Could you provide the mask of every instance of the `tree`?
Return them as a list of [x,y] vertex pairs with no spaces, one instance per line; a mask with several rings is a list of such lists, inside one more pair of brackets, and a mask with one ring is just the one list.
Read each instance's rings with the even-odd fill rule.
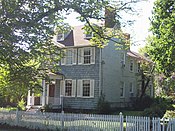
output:
[[[32,85],[29,87],[34,87],[34,83],[38,83],[36,78],[41,77],[46,77],[46,71],[50,70],[53,71],[58,71],[57,65],[51,67],[50,69],[49,66],[42,66],[48,63],[52,63],[59,60],[62,54],[56,51],[60,48],[51,40],[55,34],[56,30],[64,30],[70,26],[64,22],[65,16],[62,14],[68,14],[73,11],[74,11],[80,14],[79,20],[86,22],[93,32],[97,34],[98,39],[97,44],[102,43],[111,38],[112,36],[105,35],[107,34],[101,32],[106,30],[105,29],[101,30],[101,28],[94,28],[91,26],[90,19],[103,20],[105,19],[103,14],[104,10],[107,6],[113,6],[116,13],[117,19],[121,18],[119,14],[121,10],[130,13],[134,12],[131,7],[131,4],[139,1],[128,0],[127,2],[120,1],[116,1],[111,3],[107,0],[48,0],[34,0],[36,1],[28,0],[0,0],[0,59],[0,66],[3,70],[8,72],[8,77],[9,85],[5,87],[11,87],[15,85],[17,87],[28,88],[28,85]],[[17,84],[23,81],[23,86]],[[54,55],[59,57],[49,57]],[[30,61],[35,61],[33,63]]]
[[150,29],[153,35],[148,38],[148,45],[146,46],[146,50],[150,58],[154,61],[156,65],[155,68],[158,74],[164,75],[166,82],[167,80],[166,85],[168,85],[168,87],[173,87],[172,77],[175,71],[175,4],[174,0],[165,0],[167,1],[161,0],[156,0],[154,4],[154,6],[151,21],[151,27]]

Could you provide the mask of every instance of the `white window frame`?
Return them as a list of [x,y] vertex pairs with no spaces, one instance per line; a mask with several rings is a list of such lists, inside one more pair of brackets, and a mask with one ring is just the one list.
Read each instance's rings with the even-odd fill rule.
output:
[[[59,33],[61,34],[57,34],[57,41],[60,42],[58,41],[63,41],[64,39],[64,33]],[[61,38],[58,38],[59,37]]]
[[[75,48],[69,48],[67,49],[63,49],[65,50],[64,55],[64,56],[61,60],[61,65],[76,65],[77,63],[77,49]],[[71,52],[71,55],[68,56],[68,52]],[[67,60],[71,60],[71,62],[70,64]],[[71,59],[69,59],[69,58],[70,58]]]
[[93,32],[89,32],[89,33],[84,34],[84,38],[87,39],[91,39],[93,36]]
[[130,93],[134,93],[133,84],[133,82],[130,82],[129,85],[129,91]]
[[125,52],[122,52],[121,55],[121,61],[122,67],[125,67],[125,61],[126,57]]
[[141,65],[140,64],[142,63],[138,62],[137,63],[137,72],[139,73],[141,69]]
[[[78,80],[77,91],[77,97],[86,98],[93,98],[94,96],[94,80],[92,79],[80,79]],[[88,96],[83,96],[83,81],[86,81],[84,80],[89,80],[90,82],[90,90],[89,94],[91,95]]]
[[[120,82],[120,98],[125,98],[125,82],[121,81],[123,82]],[[122,94],[122,95],[121,96],[121,94]]]
[[[78,51],[78,64],[81,65],[86,65],[95,64],[95,47],[85,47],[83,48],[79,48]],[[86,50],[89,49],[90,51],[90,56],[89,54],[90,58],[90,63],[84,63],[85,54],[84,56],[85,49]]]
[[[134,60],[132,58],[130,61],[129,68],[130,72],[134,72]],[[131,67],[132,67],[132,68],[131,69]]]
[[[61,80],[60,85],[60,96],[69,97],[75,97],[76,91],[76,80],[72,79],[64,79],[66,80]],[[66,81],[72,81],[72,87],[71,92],[71,96],[68,96],[64,93],[66,93]]]

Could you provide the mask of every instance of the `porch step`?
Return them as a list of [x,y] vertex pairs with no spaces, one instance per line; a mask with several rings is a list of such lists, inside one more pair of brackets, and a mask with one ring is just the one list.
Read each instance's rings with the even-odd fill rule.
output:
[[29,112],[40,112],[41,111],[41,107],[43,106],[37,106],[33,105],[35,106],[28,106],[26,111]]

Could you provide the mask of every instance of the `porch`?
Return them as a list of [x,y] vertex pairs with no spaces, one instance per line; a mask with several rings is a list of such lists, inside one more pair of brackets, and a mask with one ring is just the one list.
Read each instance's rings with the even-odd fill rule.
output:
[[49,72],[49,76],[50,82],[46,82],[45,80],[42,80],[42,89],[41,96],[35,96],[35,95],[34,91],[28,90],[27,102],[27,106],[25,107],[29,108],[32,107],[36,107],[40,108],[46,106],[44,105],[48,105],[52,108],[60,108],[61,102],[60,83],[62,79],[63,81],[64,77],[62,74],[57,74]]

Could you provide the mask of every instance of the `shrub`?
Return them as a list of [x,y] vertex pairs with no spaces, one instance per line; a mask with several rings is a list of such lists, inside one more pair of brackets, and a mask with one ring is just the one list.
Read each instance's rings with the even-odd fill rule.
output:
[[105,101],[105,96],[103,95],[101,95],[98,101],[97,108],[98,113],[103,114],[109,114],[111,112],[111,108],[109,102]]
[[175,118],[175,111],[169,110],[167,110],[163,117],[166,118]]
[[157,105],[154,105],[149,108],[146,108],[142,113],[143,116],[152,117],[161,117],[162,118],[166,110],[162,109],[161,106]]
[[135,110],[143,110],[150,107],[153,103],[153,99],[149,96],[145,95],[147,96],[144,96],[141,100],[139,97],[133,98],[132,98],[131,102],[132,100],[132,106],[134,109]]
[[25,108],[26,110],[25,103],[24,99],[20,99],[22,100],[18,102],[18,109],[21,110],[25,110]]

